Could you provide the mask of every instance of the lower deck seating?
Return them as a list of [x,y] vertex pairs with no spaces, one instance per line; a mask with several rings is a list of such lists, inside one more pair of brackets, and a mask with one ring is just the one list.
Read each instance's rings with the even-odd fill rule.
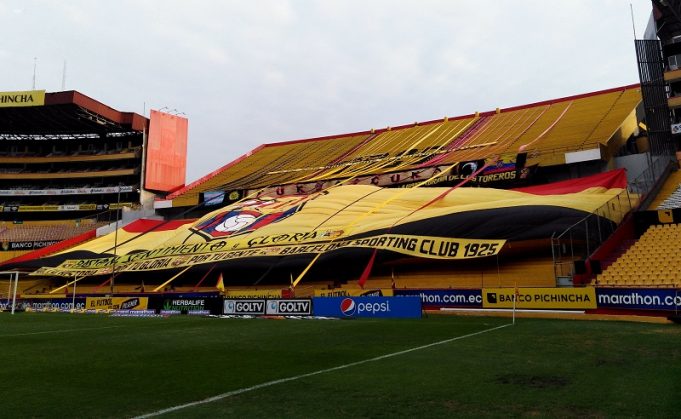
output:
[[664,209],[681,208],[681,170],[671,173],[661,188],[656,197],[650,205],[650,209]]
[[[21,277],[17,286],[17,296],[38,294],[48,292],[53,286],[52,281],[45,279],[34,279]],[[0,299],[5,298],[9,295],[13,294],[13,288],[10,288],[10,279],[2,279],[0,282]]]
[[652,226],[641,236],[639,240],[602,273],[596,279],[595,284],[599,286],[646,287],[681,287],[681,224],[665,224]]
[[60,223],[56,224],[48,224],[28,225],[18,224],[20,225],[6,223],[2,228],[0,232],[0,241],[7,242],[51,241],[58,241],[73,237],[107,224],[106,222],[96,223],[79,223],[73,222],[69,224]]
[[[389,274],[375,276],[368,280],[364,288],[392,288],[394,283],[394,288],[466,288],[521,287],[556,287],[553,258],[537,258],[523,259],[519,258],[512,260],[506,261],[497,265],[495,260],[483,265],[479,263],[470,267],[447,267],[411,269],[395,269]],[[342,288],[359,288],[358,283],[353,281],[342,285]]]

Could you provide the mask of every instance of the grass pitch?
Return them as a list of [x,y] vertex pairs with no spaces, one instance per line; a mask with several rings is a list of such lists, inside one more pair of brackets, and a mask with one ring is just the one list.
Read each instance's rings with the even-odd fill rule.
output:
[[[369,320],[335,321],[196,318],[184,316],[168,318],[119,318],[96,315],[21,313],[11,316],[0,313],[0,380],[2,417],[131,417],[269,382],[359,361],[493,328],[508,323],[509,319],[485,317],[434,317],[418,320]],[[162,415],[168,417],[420,417],[681,417],[681,327],[673,325],[529,319],[520,319],[516,325],[384,359],[282,383]]]

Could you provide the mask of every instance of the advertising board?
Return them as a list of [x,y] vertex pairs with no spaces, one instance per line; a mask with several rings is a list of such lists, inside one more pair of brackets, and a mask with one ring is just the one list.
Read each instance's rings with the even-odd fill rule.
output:
[[515,307],[519,309],[572,309],[579,310],[596,308],[596,297],[594,288],[590,287],[583,288],[497,288],[483,289],[483,308],[513,308],[515,298],[516,302]]
[[308,316],[312,314],[312,299],[283,299],[279,300],[267,300],[266,315],[283,315],[304,316]]
[[677,311],[681,310],[681,290],[671,289],[631,288],[598,288],[596,291],[597,303],[597,308],[622,309],[647,310]]
[[397,289],[393,291],[395,296],[416,296],[420,297],[423,307],[434,308],[441,308],[445,307],[450,308],[482,308],[482,291],[479,289]]
[[315,316],[346,318],[370,317],[377,318],[420,318],[422,314],[421,309],[421,299],[416,296],[406,296],[404,297],[317,297],[313,298],[313,312]]
[[224,314],[231,315],[265,315],[266,300],[262,299],[224,299]]

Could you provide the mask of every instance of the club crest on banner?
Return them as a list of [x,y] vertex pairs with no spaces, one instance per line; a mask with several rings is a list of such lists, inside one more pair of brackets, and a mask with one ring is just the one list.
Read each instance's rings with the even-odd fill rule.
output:
[[267,225],[281,221],[300,211],[305,203],[304,197],[286,197],[273,199],[266,198],[260,199],[252,199],[237,203],[213,214],[208,218],[197,224],[192,230],[207,238],[222,238],[251,232]]

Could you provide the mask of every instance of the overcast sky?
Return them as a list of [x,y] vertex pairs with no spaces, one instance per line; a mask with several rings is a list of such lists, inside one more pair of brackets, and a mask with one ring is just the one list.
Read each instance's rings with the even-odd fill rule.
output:
[[[141,113],[165,107],[183,112],[189,117],[187,184],[264,143],[345,133],[496,109],[638,82],[629,2],[620,0],[448,0],[370,0],[116,1],[40,1],[0,0],[3,40],[0,44],[0,91],[25,90],[32,88],[33,64],[37,56],[36,89],[61,91],[63,66],[67,61],[66,90],[77,90],[119,110]],[[638,34],[641,38],[651,10],[650,0],[632,0]]]

